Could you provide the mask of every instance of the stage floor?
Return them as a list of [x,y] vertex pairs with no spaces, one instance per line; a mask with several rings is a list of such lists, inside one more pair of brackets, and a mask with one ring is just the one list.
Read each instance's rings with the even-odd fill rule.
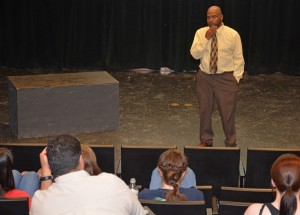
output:
[[[118,129],[114,131],[104,132],[72,134],[82,141],[82,143],[101,144],[105,145],[110,144],[116,145],[116,165],[119,158],[121,145],[176,145],[180,150],[187,145],[195,145],[199,143],[199,126],[198,107],[195,89],[195,73],[186,73],[182,74],[172,73],[164,75],[159,72],[148,72],[126,71],[122,72],[109,72],[113,77],[119,81],[120,92],[120,124]],[[300,77],[290,76],[277,73],[272,75],[244,76],[239,85],[239,98],[236,117],[237,144],[241,149],[241,160],[245,162],[246,147],[300,148]],[[52,71],[32,70],[17,70],[2,68],[0,72],[0,143],[45,143],[49,137],[17,139],[12,132],[9,125],[8,108],[8,95],[7,76],[16,75],[56,73]],[[218,111],[216,110],[213,117],[213,122],[215,135],[214,146],[224,146],[224,137]],[[75,71],[62,71],[66,73]]]

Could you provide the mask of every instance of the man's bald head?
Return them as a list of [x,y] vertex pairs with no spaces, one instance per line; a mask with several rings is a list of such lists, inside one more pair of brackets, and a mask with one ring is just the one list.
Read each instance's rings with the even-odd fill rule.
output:
[[216,6],[212,6],[208,9],[207,14],[207,22],[208,26],[215,26],[220,27],[222,25],[223,15],[220,7]]
[[208,12],[213,13],[211,12],[217,13],[221,15],[222,15],[222,12],[220,7],[216,6],[212,6],[208,9],[207,13],[210,13]]

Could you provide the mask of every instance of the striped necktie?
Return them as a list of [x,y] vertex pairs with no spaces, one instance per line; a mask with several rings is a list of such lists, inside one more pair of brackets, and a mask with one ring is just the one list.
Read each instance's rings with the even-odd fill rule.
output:
[[216,35],[212,38],[211,45],[210,62],[210,70],[212,74],[215,74],[217,71],[217,66],[218,56],[218,52],[217,39]]

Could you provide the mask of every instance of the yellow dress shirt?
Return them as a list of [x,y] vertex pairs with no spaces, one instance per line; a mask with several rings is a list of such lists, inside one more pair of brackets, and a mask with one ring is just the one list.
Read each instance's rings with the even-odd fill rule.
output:
[[[241,39],[237,31],[223,24],[222,26],[218,28],[216,33],[218,41],[218,69],[217,74],[231,71],[238,82],[239,82],[243,75],[244,71],[244,62],[242,46]],[[205,34],[209,27],[209,26],[198,29],[194,37],[193,43],[190,50],[191,55],[196,59],[200,59],[200,63],[199,67],[204,73],[211,74],[209,67],[210,63],[211,39],[209,40],[205,39]]]

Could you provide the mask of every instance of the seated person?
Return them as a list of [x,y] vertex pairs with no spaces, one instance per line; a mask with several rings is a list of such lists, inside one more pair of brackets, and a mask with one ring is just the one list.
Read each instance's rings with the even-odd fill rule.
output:
[[93,150],[88,145],[82,144],[81,145],[82,152],[82,156],[84,163],[84,170],[88,172],[91,175],[97,175],[101,173],[101,170],[97,163],[97,159],[95,154]]
[[114,174],[106,173],[102,173],[98,175],[92,176],[84,169],[84,162],[82,156],[82,151],[80,143],[78,139],[69,135],[61,135],[49,140],[46,148],[40,153],[41,169],[41,185],[53,179],[53,184],[46,189],[36,191],[33,198],[30,213],[31,215],[66,214],[121,214],[144,215],[145,211],[140,203],[124,182]]
[[157,165],[159,170],[159,173],[161,177],[162,187],[155,190],[151,190],[146,188],[142,190],[139,194],[139,199],[157,200],[164,201],[175,201],[196,200],[205,200],[202,192],[193,187],[189,188],[183,188],[179,186],[183,178],[186,173],[188,164],[186,157],[179,150],[169,149],[161,154]]
[[271,182],[274,189],[276,193],[276,197],[274,202],[265,204],[255,203],[249,206],[244,215],[254,215],[258,214],[263,215],[277,215],[281,214],[290,215],[300,214],[300,198],[299,200],[300,192],[300,158],[295,155],[291,154],[284,154],[277,158],[277,159],[272,166],[271,171]]
[[[196,178],[195,174],[191,168],[187,167],[186,173],[184,176],[180,185],[180,187],[186,188],[195,187],[196,185]],[[156,167],[153,171],[151,177],[151,179],[149,189],[153,190],[156,189],[162,188],[162,185],[161,176],[160,176],[158,167]]]
[[[97,175],[101,173],[101,170],[97,163],[97,159],[95,154],[93,150],[87,145],[81,144],[82,156],[82,158],[84,162],[84,170],[90,174],[91,175]],[[48,180],[41,184],[41,190],[47,189],[53,182],[52,180]],[[41,160],[44,156],[44,155],[39,155],[41,156]],[[41,173],[41,168],[39,171],[40,175]]]
[[0,198],[17,198],[24,197],[28,198],[29,209],[31,204],[31,199],[28,193],[24,191],[16,189],[12,171],[13,163],[13,156],[10,150],[6,148],[0,148]]

